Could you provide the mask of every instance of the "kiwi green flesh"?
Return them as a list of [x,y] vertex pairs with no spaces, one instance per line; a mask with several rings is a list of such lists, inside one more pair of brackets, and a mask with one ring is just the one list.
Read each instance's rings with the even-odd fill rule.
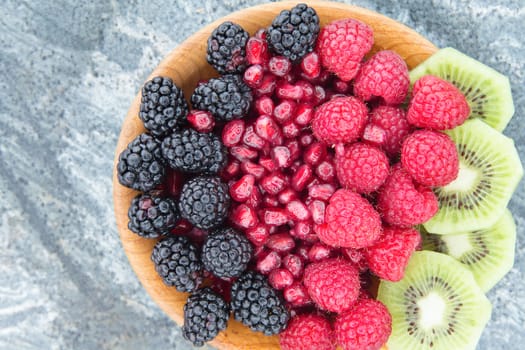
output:
[[465,96],[471,109],[470,118],[479,118],[497,130],[502,131],[514,114],[514,107],[509,79],[497,71],[470,57],[452,48],[443,48],[410,72],[410,78],[412,85],[418,79],[425,75],[435,75],[454,84]]
[[439,234],[449,234],[486,229],[492,226],[500,218],[519,182],[523,175],[523,168],[513,140],[505,136],[478,119],[473,119],[467,121],[462,125],[446,132],[455,143],[458,151],[460,167],[457,178],[448,185],[433,189],[440,205],[437,214],[423,225],[428,232]]
[[476,283],[471,272],[456,260],[444,254],[428,251],[420,251],[413,254],[406,269],[404,278],[400,282],[381,281],[379,286],[377,299],[385,304],[392,316],[392,332],[387,343],[388,350],[425,349],[445,350],[456,349],[474,349],[485,326],[490,318],[492,307],[489,301]]
[[472,273],[477,283],[484,292],[488,291],[508,273],[513,266],[515,254],[516,230],[516,226],[510,210],[506,209],[503,214],[494,225],[487,229],[448,235],[439,235],[422,232],[423,244],[423,249],[437,251],[451,256],[466,266]]

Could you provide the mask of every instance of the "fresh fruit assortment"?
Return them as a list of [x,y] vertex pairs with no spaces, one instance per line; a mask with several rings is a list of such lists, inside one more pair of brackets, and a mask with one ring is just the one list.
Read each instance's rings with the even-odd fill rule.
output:
[[129,209],[129,229],[144,238],[159,239],[150,257],[164,283],[190,295],[184,309],[183,336],[199,347],[225,329],[230,315],[252,329],[270,336],[280,334],[281,349],[378,349],[387,342],[389,349],[474,349],[492,310],[484,293],[508,272],[513,263],[516,227],[507,205],[524,172],[512,140],[500,133],[514,114],[508,78],[449,47],[441,50],[410,72],[404,60],[394,51],[384,50],[372,53],[374,37],[371,27],[355,19],[340,19],[321,28],[315,9],[302,3],[280,13],[269,26],[251,35],[236,23],[224,22],[213,31],[207,42],[207,60],[220,75],[196,85],[189,107],[180,88],[168,77],[156,77],[144,84],[139,116],[147,131],[134,139],[120,155],[116,171],[121,185],[143,192],[134,198]]

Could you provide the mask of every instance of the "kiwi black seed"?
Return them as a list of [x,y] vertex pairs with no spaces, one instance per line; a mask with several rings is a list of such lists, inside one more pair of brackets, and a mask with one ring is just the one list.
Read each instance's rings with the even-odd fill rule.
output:
[[502,215],[516,187],[523,175],[523,168],[513,140],[505,136],[478,119],[473,119],[467,121],[462,125],[446,132],[456,144],[459,158],[459,172],[457,178],[448,185],[433,189],[439,201],[439,211],[434,217],[424,224],[425,229],[430,233],[443,234],[450,234],[487,229],[492,226]]
[[453,83],[465,96],[471,109],[470,118],[479,118],[499,131],[503,130],[510,120],[514,113],[514,107],[509,79],[497,71],[470,57],[452,48],[443,48],[410,72],[410,77],[412,84],[418,79],[425,75],[434,75]]
[[487,229],[461,233],[445,235],[431,234],[422,231],[423,245],[423,249],[436,251],[450,255],[466,266],[473,274],[476,281],[483,291],[486,292],[491,289],[494,285],[506,275],[513,265],[515,253],[516,231],[516,226],[510,210],[506,209],[503,215],[498,219],[494,225]]
[[381,281],[378,292],[377,299],[385,304],[392,316],[392,333],[387,343],[388,350],[425,349],[445,350],[456,349],[474,349],[485,326],[490,318],[492,306],[475,281],[471,272],[459,262],[448,255],[429,251],[420,251],[413,254],[406,269],[404,278],[400,282]]

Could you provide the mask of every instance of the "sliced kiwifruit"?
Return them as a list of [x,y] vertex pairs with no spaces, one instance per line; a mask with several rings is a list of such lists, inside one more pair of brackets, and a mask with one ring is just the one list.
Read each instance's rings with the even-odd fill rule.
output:
[[515,256],[516,226],[510,210],[506,209],[503,214],[494,225],[487,229],[473,231],[456,234],[442,235],[426,233],[422,230],[423,245],[423,249],[436,251],[450,255],[466,266],[473,274],[476,281],[483,291],[486,292],[490,289],[509,272],[513,265]]
[[387,343],[388,350],[425,349],[443,350],[458,349],[474,349],[484,328],[490,317],[492,308],[491,304],[475,281],[471,272],[455,259],[444,254],[428,251],[420,251],[413,254],[406,269],[404,278],[398,282],[393,282],[382,280],[379,287],[377,299],[386,305],[392,317],[392,332]]
[[459,157],[459,172],[457,178],[448,185],[433,189],[439,201],[439,210],[436,215],[423,225],[429,233],[448,234],[485,229],[491,227],[501,216],[523,174],[523,168],[513,140],[505,136],[478,119],[467,120],[463,125],[445,132],[452,138],[456,145]]
[[438,51],[410,72],[410,79],[412,84],[423,75],[435,75],[452,83],[465,95],[471,110],[469,118],[479,118],[500,132],[505,128],[514,113],[514,107],[509,79],[502,74],[469,56],[449,47]]

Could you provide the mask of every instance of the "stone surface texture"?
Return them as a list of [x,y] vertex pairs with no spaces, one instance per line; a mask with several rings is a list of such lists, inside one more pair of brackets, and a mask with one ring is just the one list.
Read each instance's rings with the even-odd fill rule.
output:
[[[124,255],[114,221],[111,184],[114,150],[122,121],[133,98],[147,76],[163,57],[193,32],[214,20],[233,11],[264,2],[260,0],[189,1],[105,0],[60,0],[52,1],[2,0],[0,9],[0,349],[191,349],[192,345],[182,339],[180,330],[154,303],[141,286]],[[516,114],[504,133],[515,139],[521,158],[525,161],[525,137],[522,125],[525,121],[525,9],[523,0],[398,0],[356,0],[351,3],[377,11],[408,25],[441,47],[452,46],[508,75],[512,84]],[[521,349],[525,343],[525,193],[523,180],[509,205],[519,226],[515,267],[488,295],[494,306],[492,318],[481,339],[478,349]]]

